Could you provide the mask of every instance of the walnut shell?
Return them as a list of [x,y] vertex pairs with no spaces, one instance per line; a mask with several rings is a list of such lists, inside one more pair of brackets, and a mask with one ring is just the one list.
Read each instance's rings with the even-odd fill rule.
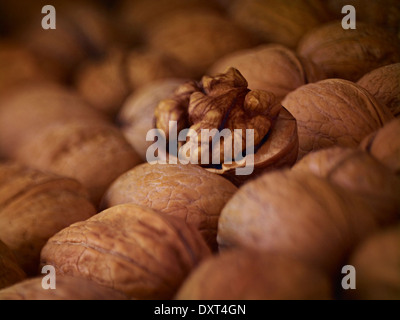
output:
[[227,180],[198,166],[190,165],[172,165],[150,164],[146,163],[138,166],[118,178],[109,188],[102,201],[102,209],[125,203],[133,203],[148,207],[171,216],[178,217],[199,230],[206,241],[213,250],[217,248],[216,237],[219,214],[226,203],[237,190],[235,186]]
[[154,112],[160,101],[166,97],[171,96],[178,86],[186,82],[188,80],[180,79],[165,79],[163,80],[158,80],[145,85],[137,90],[128,97],[122,107],[118,115],[118,122],[125,137],[139,155],[143,161],[146,161],[146,153],[149,146],[154,143],[150,141],[146,141],[147,132],[154,128]]
[[362,142],[360,146],[361,148],[383,163],[395,173],[400,176],[400,142],[399,138],[400,134],[400,119],[396,118],[377,131],[366,137]]
[[0,240],[0,289],[8,287],[18,282],[22,281],[26,278],[26,274],[20,267],[14,255],[10,249]]
[[127,300],[127,297],[123,294],[115,290],[100,285],[94,282],[85,279],[67,276],[56,276],[56,289],[45,290],[42,286],[42,277],[33,278],[22,282],[6,289],[0,290],[0,300]]
[[229,251],[205,260],[186,280],[178,292],[176,299],[181,300],[305,300],[315,299],[319,300],[332,298],[332,288],[328,277],[319,270],[290,257],[277,254],[246,249],[238,249]]
[[243,186],[228,202],[221,213],[218,226],[218,235],[217,239],[221,249],[241,246],[245,246],[278,252],[298,259],[332,274],[339,271],[339,267],[350,250],[363,238],[378,228],[378,224],[374,217],[374,213],[367,204],[348,194],[342,189],[330,183],[325,179],[317,177],[309,173],[282,171],[278,171],[264,175]]
[[349,260],[349,264],[353,265],[356,270],[356,290],[351,290],[345,293],[346,297],[363,300],[400,300],[400,225],[398,224],[390,228],[381,231],[373,235],[364,241],[352,254]]
[[187,10],[177,11],[159,19],[151,29],[148,35],[147,41],[151,47],[158,51],[161,51],[175,58],[189,71],[192,78],[196,78],[201,76],[206,72],[207,68],[219,58],[231,52],[250,47],[255,43],[248,34],[223,16],[211,10]]
[[299,142],[299,159],[311,151],[334,146],[353,147],[357,147],[364,137],[381,127],[387,122],[394,118],[387,107],[379,103],[363,88],[349,81],[338,79],[328,79],[312,84],[307,84],[288,94],[281,104],[297,119]]
[[365,74],[379,67],[395,63],[400,62],[400,44],[396,36],[389,32],[374,25],[370,25],[358,22],[355,30],[351,29],[347,30],[343,29],[340,20],[324,25],[311,31],[304,36],[298,46],[297,51],[299,55],[309,59],[319,66],[325,73],[328,78],[340,78],[355,81],[359,80]]
[[88,199],[87,192],[77,181],[40,172],[11,163],[0,165],[0,238],[14,253],[19,264],[29,276],[38,273],[39,258],[41,249],[49,238],[62,229],[75,222],[87,219],[97,212]]
[[395,117],[400,117],[400,86],[398,85],[400,82],[400,63],[396,63],[376,69],[363,76],[357,83],[359,85],[364,88],[374,96],[378,101],[387,106]]
[[318,176],[325,178],[365,201],[373,209],[376,220],[380,224],[385,225],[393,222],[400,218],[400,199],[398,195],[400,194],[400,179],[394,175],[391,170],[374,158],[361,150],[340,148],[336,147],[315,152],[309,154],[299,161],[292,169],[298,171],[312,172]]
[[125,293],[129,297],[140,299],[171,299],[182,282],[193,268],[204,258],[210,255],[210,251],[198,232],[180,219],[160,214],[150,209],[131,204],[127,204],[114,207],[104,211],[84,222],[74,224],[58,233],[48,241],[41,254],[41,261],[43,265],[53,265],[58,275],[69,275],[83,277]]
[[229,10],[233,19],[243,26],[255,33],[264,42],[269,43],[269,42],[282,44],[291,48],[295,48],[301,37],[308,31],[326,21],[329,17],[324,7],[319,1],[301,0],[291,1],[290,4],[286,1],[276,0],[242,0],[240,1],[234,1]]
[[88,188],[92,201],[97,204],[109,184],[121,174],[141,162],[139,157],[117,129],[109,123],[98,113],[89,107],[77,96],[58,86],[40,84],[13,92],[0,103],[0,135],[5,138],[0,141],[0,151],[6,156],[38,169],[74,178],[81,182]]
[[253,90],[257,89],[272,92],[280,102],[288,93],[305,84],[318,81],[326,78],[316,65],[306,59],[298,57],[295,52],[281,45],[269,44],[246,50],[235,52],[220,59],[211,67],[210,72],[213,75],[224,72],[231,66],[239,70],[248,82],[249,89]]

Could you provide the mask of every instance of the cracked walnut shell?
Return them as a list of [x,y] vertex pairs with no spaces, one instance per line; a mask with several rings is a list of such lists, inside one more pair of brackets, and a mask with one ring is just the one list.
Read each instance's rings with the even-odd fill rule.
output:
[[18,282],[22,281],[26,278],[26,274],[20,267],[17,262],[15,257],[11,250],[0,240],[0,289],[8,287]]
[[183,281],[192,269],[204,258],[210,255],[210,251],[199,233],[180,219],[164,215],[147,208],[131,204],[127,204],[113,207],[100,213],[86,221],[74,224],[58,233],[49,240],[41,253],[41,265],[54,265],[57,275],[69,275],[85,278],[124,293],[130,298],[143,299],[171,299]]

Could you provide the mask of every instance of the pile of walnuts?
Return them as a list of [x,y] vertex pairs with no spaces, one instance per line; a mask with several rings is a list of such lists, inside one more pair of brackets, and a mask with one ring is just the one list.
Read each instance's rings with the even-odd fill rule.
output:
[[[261,299],[400,299],[400,8],[398,1],[246,0],[186,0],[52,1],[57,13],[56,29],[44,30],[41,25],[43,1],[0,2],[0,300],[7,299],[136,299],[228,300]],[[352,5],[357,13],[356,30],[342,27],[342,5]],[[43,289],[44,270],[55,270],[57,290]],[[203,130],[233,133],[228,137],[203,136]],[[249,174],[237,174],[249,165]],[[252,140],[242,133],[252,131]],[[174,122],[177,135],[170,127]]]

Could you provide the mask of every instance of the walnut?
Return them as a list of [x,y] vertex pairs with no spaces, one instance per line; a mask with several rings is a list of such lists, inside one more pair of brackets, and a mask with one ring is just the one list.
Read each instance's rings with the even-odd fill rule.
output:
[[400,63],[396,63],[376,69],[365,75],[356,83],[364,88],[369,92],[380,102],[384,104],[391,110],[392,114],[396,117],[400,117],[400,86],[398,85],[400,82]]
[[184,77],[189,75],[179,63],[174,58],[170,57],[165,54],[147,49],[138,49],[127,52],[116,49],[110,51],[109,55],[99,61],[89,61],[78,74],[76,85],[79,92],[92,106],[110,116],[114,116],[120,109],[124,101],[130,93],[147,84],[153,81],[173,77]]
[[295,52],[281,45],[269,44],[250,49],[235,52],[220,59],[211,67],[210,74],[217,74],[223,72],[229,67],[233,67],[239,70],[247,80],[249,88],[253,90],[257,89],[272,92],[280,102],[288,93],[305,84],[318,81],[325,78],[324,74],[316,65],[304,58],[297,56]]
[[57,85],[45,84],[35,84],[10,92],[0,103],[0,134],[2,138],[0,142],[0,151],[6,158],[19,161],[24,164],[44,171],[48,171],[76,179],[88,188],[92,201],[97,204],[109,184],[121,174],[142,161],[124,138],[117,128],[107,121],[98,113],[86,105],[80,97]]
[[19,165],[13,163],[0,165],[0,239],[13,251],[19,264],[28,275],[35,275],[38,271],[40,251],[50,237],[62,229],[77,221],[85,220],[96,213],[95,209],[88,199],[87,191],[75,180],[48,174],[25,168]]
[[247,29],[250,30],[258,36],[263,43],[279,43],[291,48],[295,48],[302,35],[329,19],[329,17],[323,5],[317,0],[301,0],[291,1],[289,6],[288,2],[279,0],[244,0],[240,1],[231,1],[229,11],[234,20]]
[[218,218],[223,207],[237,189],[232,183],[221,177],[205,170],[198,166],[190,165],[158,165],[144,164],[136,167],[118,178],[109,188],[102,201],[102,209],[125,203],[133,203],[149,207],[160,212],[180,218],[200,231],[202,235],[211,248],[215,250],[217,246],[216,241]]
[[210,255],[210,251],[198,232],[180,219],[160,214],[150,209],[131,204],[127,204],[114,207],[102,212],[86,221],[74,224],[58,233],[48,241],[41,254],[41,261],[43,265],[53,265],[56,269],[57,274],[82,277],[122,292],[131,298],[144,299],[167,299],[172,298],[179,286],[193,268],[204,258]]
[[328,79],[315,83],[305,85],[288,94],[281,104],[296,118],[298,126],[299,142],[299,159],[311,151],[333,146],[352,147],[357,147],[364,137],[376,130],[392,119],[393,116],[387,107],[379,103],[363,88],[349,81],[338,79]]
[[163,52],[175,58],[189,71],[193,78],[200,77],[206,72],[207,68],[219,58],[231,52],[250,47],[254,44],[251,36],[226,18],[212,10],[200,9],[189,9],[185,10],[179,10],[159,19],[151,28],[146,39],[148,44],[157,51]]
[[178,86],[188,81],[183,79],[167,78],[169,79],[160,80],[152,82],[136,90],[127,98],[120,111],[117,118],[117,121],[125,137],[141,157],[143,161],[146,161],[146,154],[148,147],[153,143],[146,140],[146,135],[153,127],[154,112],[158,103],[166,97],[171,96]]
[[376,26],[357,22],[357,29],[343,29],[340,20],[324,25],[311,31],[303,37],[297,48],[298,53],[312,61],[320,67],[329,78],[340,78],[355,81],[359,80],[365,74],[379,67],[395,63],[400,62],[400,44],[396,36],[387,31]]
[[400,119],[396,118],[387,124],[382,128],[366,137],[361,143],[360,147],[382,162],[396,174],[400,177],[400,141],[398,138],[400,135]]
[[390,169],[386,167],[380,162],[361,150],[341,148],[335,147],[314,152],[307,155],[292,168],[293,170],[310,172],[324,178],[341,187],[353,195],[361,198],[374,212],[374,216],[379,223],[385,225],[394,222],[399,218],[400,206],[400,179],[394,175]]
[[43,277],[33,278],[19,283],[6,289],[0,290],[0,300],[127,300],[127,297],[123,294],[115,290],[100,285],[92,281],[81,278],[66,276],[56,276],[56,290],[44,290],[42,286]]
[[228,202],[222,210],[218,226],[218,242],[221,249],[244,246],[277,252],[287,255],[326,271],[332,275],[340,271],[343,260],[349,252],[362,239],[384,225],[377,221],[375,212],[368,204],[339,187],[322,178],[309,173],[290,171],[276,171],[262,176],[244,185]]
[[24,271],[20,268],[14,255],[10,249],[0,240],[0,289],[2,289],[12,285],[25,279],[26,275]]
[[[237,69],[231,68],[225,73],[211,77],[205,75],[200,83],[191,81],[179,87],[173,96],[160,102],[155,111],[155,125],[163,134],[169,143],[180,147],[179,154],[169,154],[169,157],[183,156],[192,163],[199,163],[214,172],[223,174],[236,183],[241,184],[246,178],[236,178],[233,173],[239,165],[231,161],[239,159],[251,147],[264,149],[254,157],[255,175],[273,166],[294,164],[293,158],[297,156],[297,134],[295,121],[291,115],[283,110],[273,94],[260,90],[250,91],[247,87],[247,82]],[[189,128],[185,143],[178,142],[169,136],[169,129],[170,121],[176,121],[178,134],[181,130]],[[215,139],[218,135],[213,136],[213,130],[221,134],[225,128],[231,133],[232,141],[221,139],[216,143]],[[254,140],[247,145],[246,129],[254,129]],[[279,144],[278,148],[263,148],[266,139],[268,144],[274,144],[272,137],[275,130],[274,138]],[[210,136],[202,142],[202,133],[204,129],[209,130]],[[286,127],[278,126],[279,121],[284,123]],[[273,129],[275,125],[278,129]],[[283,163],[279,161],[284,159]]]
[[344,293],[344,297],[348,298],[364,300],[400,300],[400,275],[399,271],[400,263],[400,223],[389,228],[383,230],[371,236],[358,246],[352,253],[348,263],[352,265],[356,268],[357,281],[356,286],[357,290],[348,290],[349,292]]
[[295,300],[314,299],[318,300],[327,299],[332,299],[332,290],[329,278],[315,267],[305,264],[294,258],[274,253],[245,249],[238,249],[229,251],[205,260],[188,278],[181,287],[176,297],[179,300]]

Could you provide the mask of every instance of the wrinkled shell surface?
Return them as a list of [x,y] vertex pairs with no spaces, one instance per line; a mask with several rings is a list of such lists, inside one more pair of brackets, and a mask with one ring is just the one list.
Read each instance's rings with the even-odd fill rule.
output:
[[303,86],[288,94],[281,104],[297,119],[299,142],[299,159],[311,151],[334,146],[351,147],[357,147],[364,137],[378,129],[393,118],[393,116],[387,107],[379,103],[364,89],[349,81],[338,79],[329,79]]
[[6,289],[0,290],[0,300],[127,300],[127,297],[123,294],[110,288],[99,285],[95,282],[84,279],[67,276],[56,276],[56,290],[47,290],[43,289],[42,284],[43,277],[34,278],[24,281]]
[[374,25],[370,25],[358,22],[355,30],[351,29],[347,30],[342,28],[341,21],[337,21],[324,25],[311,31],[303,37],[297,48],[298,53],[318,65],[326,74],[330,78],[339,78],[354,81],[358,80],[367,73],[379,67],[395,63],[400,62],[400,43],[396,36]]
[[380,232],[370,237],[357,248],[353,253],[348,263],[352,265],[356,268],[357,282],[357,290],[349,290],[349,296],[355,299],[368,300],[400,300],[400,224]]
[[143,299],[167,299],[171,298],[189,273],[202,259],[210,255],[210,251],[199,233],[193,228],[187,225],[182,220],[160,214],[148,208],[128,204],[114,207],[99,214],[84,222],[74,224],[60,232],[50,239],[42,251],[41,256],[42,265],[53,265],[56,269],[57,274],[83,277],[122,292],[132,298]]
[[42,173],[31,169],[27,169],[15,164],[0,165],[0,238],[14,253],[18,262],[28,275],[33,275],[37,273],[38,269],[40,252],[47,240],[60,230],[75,222],[87,219],[96,213],[95,209],[90,202],[86,191],[77,181],[65,178]]
[[400,85],[399,87],[400,79],[400,63],[396,63],[376,69],[365,75],[356,83],[364,88],[374,96],[378,101],[387,106],[395,117],[400,117]]
[[299,58],[292,50],[280,45],[271,44],[261,46],[254,48],[233,53],[222,58],[213,65],[210,70],[210,74],[217,74],[226,71],[229,67],[233,67],[239,70],[247,81],[249,89],[253,90],[256,89],[265,90],[271,92],[280,100],[284,98],[288,93],[305,84],[318,81],[325,78],[318,68],[311,62]]
[[297,258],[318,268],[331,272],[335,272],[348,251],[356,244],[358,240],[378,227],[368,206],[348,196],[344,191],[322,179],[311,174],[284,171],[266,174],[242,187],[225,206],[221,214],[218,227],[218,242],[221,248],[239,247],[243,245],[277,252]]
[[176,299],[181,300],[269,300],[316,299],[331,299],[331,284],[327,277],[318,270],[302,263],[295,259],[277,254],[242,249],[225,252],[218,256],[213,257],[205,261],[192,273],[179,290]]
[[25,279],[26,275],[24,271],[20,268],[17,262],[15,257],[11,250],[0,240],[0,289],[2,289],[12,285]]
[[147,163],[138,166],[124,174],[114,182],[104,196],[102,203],[103,208],[110,207],[125,203],[133,203],[144,206],[181,219],[199,230],[211,248],[216,248],[216,234],[219,215],[225,204],[238,189],[227,180],[198,166],[190,165],[172,164],[164,165],[158,164],[152,165]]

